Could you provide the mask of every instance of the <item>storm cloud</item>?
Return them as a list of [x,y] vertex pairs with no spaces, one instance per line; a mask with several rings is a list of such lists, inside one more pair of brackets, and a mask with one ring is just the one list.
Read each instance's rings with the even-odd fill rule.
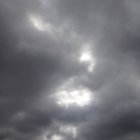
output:
[[0,81],[0,139],[5,140],[70,140],[74,139],[79,140],[138,140],[140,137],[139,133],[140,131],[140,74],[140,30],[140,2],[136,0],[52,0],[0,0]]

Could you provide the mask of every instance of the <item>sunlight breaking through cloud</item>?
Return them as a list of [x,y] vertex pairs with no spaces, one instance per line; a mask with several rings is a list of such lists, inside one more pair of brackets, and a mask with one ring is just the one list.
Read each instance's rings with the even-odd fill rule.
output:
[[92,60],[92,58],[89,52],[82,52],[81,56],[80,57],[80,62],[87,62]]
[[87,45],[84,45],[80,54],[79,58],[79,62],[87,65],[87,68],[88,72],[92,72],[94,69],[95,63],[95,59],[92,53],[91,52],[91,47],[88,43]]
[[79,85],[75,85],[76,79],[78,79],[81,77],[74,77],[72,78],[71,78],[66,81],[59,87],[57,89],[55,92],[55,94],[51,97],[55,98],[56,102],[59,106],[69,108],[67,107],[73,106],[82,107],[90,105],[94,100],[95,98],[93,92],[89,89],[88,88],[78,84]]
[[63,107],[67,107],[66,108],[71,106],[75,106],[82,107],[89,105],[94,99],[94,95],[93,94],[88,88],[81,86],[78,85],[76,86],[73,85],[74,79],[70,79],[59,88],[57,90],[55,96],[56,102],[59,106]]
[[91,99],[91,94],[89,90],[85,89],[74,89],[76,90],[68,91],[64,90],[59,92],[60,93],[57,93],[58,98],[57,103],[58,105],[67,107],[71,105],[74,105],[82,107],[88,105],[90,103]]

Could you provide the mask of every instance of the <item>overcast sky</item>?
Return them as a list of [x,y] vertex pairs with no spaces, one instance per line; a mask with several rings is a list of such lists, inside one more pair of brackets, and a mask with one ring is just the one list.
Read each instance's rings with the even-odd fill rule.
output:
[[0,0],[0,140],[140,140],[140,0]]

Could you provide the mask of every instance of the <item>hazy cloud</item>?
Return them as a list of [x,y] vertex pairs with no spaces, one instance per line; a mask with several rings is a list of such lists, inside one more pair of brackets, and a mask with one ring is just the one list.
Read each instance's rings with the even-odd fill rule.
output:
[[139,76],[140,72],[139,62],[140,42],[139,34],[140,12],[139,8],[140,2],[137,0],[129,1],[131,0],[105,0],[37,0],[0,0],[0,18],[1,22],[0,27],[0,102],[0,139],[5,140],[61,140],[65,139],[90,140],[94,139],[99,140],[135,140],[139,139],[140,123],[140,115],[139,110],[140,102],[139,86],[140,80]]

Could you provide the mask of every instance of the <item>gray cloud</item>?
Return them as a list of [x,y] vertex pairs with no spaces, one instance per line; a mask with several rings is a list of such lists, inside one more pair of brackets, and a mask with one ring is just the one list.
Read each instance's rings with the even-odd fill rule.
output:
[[[60,127],[64,125],[76,125],[78,133],[76,139],[116,140],[139,139],[140,122],[139,103],[140,99],[139,90],[139,24],[140,21],[139,16],[139,1],[135,0],[134,1],[126,0],[121,1],[109,0],[104,1],[100,0],[56,0],[51,1],[43,0],[2,0],[0,3],[0,17],[1,21],[0,30],[0,77],[0,139],[5,140],[24,140],[32,139],[30,140],[47,139],[54,140],[53,138],[59,136],[68,139],[74,139],[69,132],[61,132]],[[60,107],[56,102],[55,93],[61,86],[65,86],[66,90],[70,90],[70,88],[77,89],[79,85],[92,91],[94,99],[90,105],[83,107],[76,107],[74,104],[67,108]],[[89,72],[85,69],[88,64],[83,64],[79,62],[79,54],[86,43],[91,45],[90,51],[95,60],[95,67],[93,72]],[[30,16],[35,17],[36,23],[30,19]]]

